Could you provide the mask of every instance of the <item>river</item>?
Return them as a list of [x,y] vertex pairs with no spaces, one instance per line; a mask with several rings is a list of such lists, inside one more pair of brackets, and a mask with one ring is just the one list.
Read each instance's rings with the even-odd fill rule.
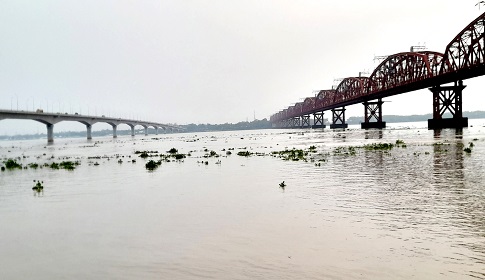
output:
[[[1,160],[13,159],[24,167],[32,163],[40,164],[38,168],[4,170],[0,174],[0,279],[485,279],[485,119],[470,120],[471,127],[461,130],[428,131],[425,123],[390,124],[385,130],[363,130],[353,126],[346,130],[266,130],[170,134],[129,137],[82,139],[57,139],[48,146],[45,139],[24,141],[0,141]],[[79,162],[74,170],[54,169],[48,166],[64,161]],[[303,151],[298,161],[284,159],[292,148]],[[172,147],[187,157],[180,160],[168,156]],[[153,171],[145,168],[149,160],[161,161]],[[33,191],[34,180],[43,182],[43,191]],[[141,158],[138,152],[147,151],[154,157]]]

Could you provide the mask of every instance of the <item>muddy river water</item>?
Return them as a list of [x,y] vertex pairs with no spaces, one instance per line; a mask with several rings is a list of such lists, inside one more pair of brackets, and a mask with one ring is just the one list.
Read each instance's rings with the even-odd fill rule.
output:
[[[82,139],[55,139],[54,144],[47,145],[45,139],[24,141],[0,141],[0,156],[3,162],[12,159],[23,166],[0,172],[0,279],[485,279],[485,120],[470,120],[471,127],[463,130],[428,131],[425,123],[396,124],[383,130],[362,130],[356,127],[345,130],[266,130],[169,134],[130,137]],[[73,170],[51,168],[52,163],[77,162]],[[187,157],[178,160],[168,152],[172,147]],[[43,191],[33,191],[34,180],[43,182]],[[151,160],[157,163],[153,170],[148,170],[145,164]],[[147,151],[150,157],[142,158],[138,152]]]

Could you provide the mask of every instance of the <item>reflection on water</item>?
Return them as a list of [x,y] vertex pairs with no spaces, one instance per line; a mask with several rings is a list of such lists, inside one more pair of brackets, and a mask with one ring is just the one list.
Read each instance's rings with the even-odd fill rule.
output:
[[[130,279],[200,279],[473,279],[485,277],[485,193],[483,187],[485,164],[485,131],[478,119],[473,127],[462,131],[444,130],[437,132],[419,128],[390,128],[383,130],[273,130],[164,135],[160,138],[101,138],[88,144],[82,139],[62,139],[47,147],[43,141],[0,142],[1,158],[16,158],[24,165],[32,162],[45,163],[63,160],[79,160],[82,164],[72,171],[43,168],[0,172],[0,216],[2,220],[0,244],[0,279],[105,278]],[[162,154],[174,147],[191,155],[181,161],[164,162],[150,173],[145,168],[146,159],[139,158],[134,151],[157,151]],[[310,154],[314,161],[286,161],[270,156],[270,152],[293,148],[306,149],[312,145],[317,146],[317,153]],[[362,145],[374,143],[395,143],[399,138],[406,145],[386,150],[367,150]],[[44,192],[32,192],[32,180],[44,181]],[[339,147],[355,147],[355,154],[333,152]],[[237,156],[238,150],[267,155],[246,157]],[[471,154],[463,152],[470,142],[474,143]],[[204,157],[213,150],[220,157]],[[284,180],[286,187],[278,186]],[[225,157],[229,149],[233,154]]]

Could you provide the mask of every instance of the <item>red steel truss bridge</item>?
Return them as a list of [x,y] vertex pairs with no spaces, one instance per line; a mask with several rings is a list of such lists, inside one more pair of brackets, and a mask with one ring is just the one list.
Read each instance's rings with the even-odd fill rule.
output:
[[[364,103],[365,117],[361,128],[383,128],[386,124],[382,120],[382,98],[427,88],[433,93],[433,119],[428,120],[428,129],[445,128],[459,128],[468,126],[468,119],[462,116],[462,92],[464,88],[463,80],[485,75],[485,12],[467,26],[448,44],[444,53],[430,51],[404,52],[391,55],[381,62],[369,77],[349,77],[342,80],[336,89],[320,90],[316,96],[310,97],[271,116],[270,120],[274,127],[325,127],[323,116],[324,111],[332,110],[332,119],[331,128],[346,128],[345,117],[345,106],[360,103]],[[446,112],[451,113],[451,118],[442,117]],[[309,118],[313,114],[313,123]]]

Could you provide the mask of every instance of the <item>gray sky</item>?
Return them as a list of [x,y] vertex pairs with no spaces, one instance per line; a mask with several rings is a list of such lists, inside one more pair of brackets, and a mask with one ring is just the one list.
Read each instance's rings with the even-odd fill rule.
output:
[[[331,88],[335,79],[358,75],[359,71],[372,71],[378,65],[373,61],[374,55],[388,55],[409,50],[410,46],[425,42],[428,50],[444,52],[447,44],[470,22],[483,12],[485,8],[478,9],[476,0],[419,0],[397,1],[348,0],[328,1],[247,0],[243,1],[217,0],[152,0],[122,0],[44,1],[0,0],[0,109],[24,109],[42,108],[47,111],[105,115],[179,124],[236,122],[264,118],[313,94],[314,90]],[[423,90],[386,99],[383,114],[423,114],[432,112],[432,97],[429,91]],[[464,110],[485,110],[483,90],[485,81],[483,77],[465,81]],[[34,121],[1,120],[0,134],[45,132],[45,126]],[[84,126],[78,123],[58,123],[55,130],[83,130]],[[348,106],[347,116],[363,116],[363,105]],[[93,129],[110,128],[106,125],[95,124]]]

